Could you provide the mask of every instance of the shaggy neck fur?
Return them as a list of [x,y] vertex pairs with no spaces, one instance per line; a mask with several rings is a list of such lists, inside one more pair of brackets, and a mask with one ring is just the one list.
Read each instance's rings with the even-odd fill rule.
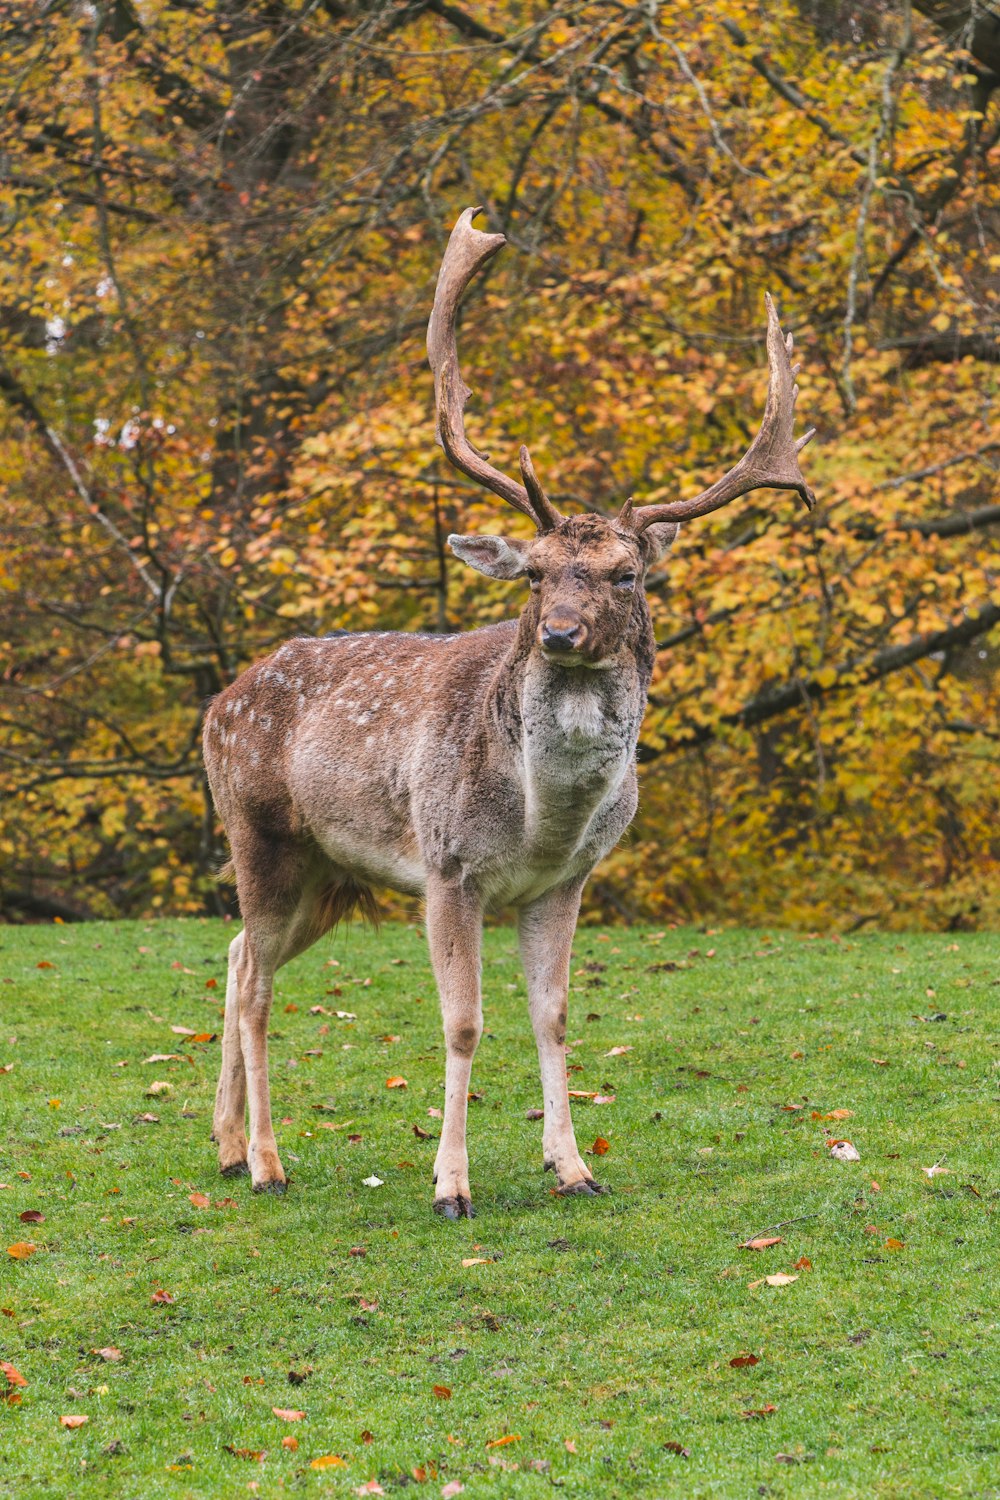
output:
[[514,645],[494,677],[485,707],[495,733],[499,730],[510,750],[525,792],[525,839],[538,851],[561,859],[583,842],[595,812],[618,792],[633,760],[651,672],[654,646],[648,605],[638,589],[625,635],[613,657],[600,667],[565,666],[544,657],[536,642],[538,606],[531,597],[520,618]]

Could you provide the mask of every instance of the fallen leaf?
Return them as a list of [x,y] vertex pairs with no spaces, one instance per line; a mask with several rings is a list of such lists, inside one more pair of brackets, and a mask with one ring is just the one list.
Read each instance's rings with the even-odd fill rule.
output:
[[592,1100],[596,1099],[597,1095],[595,1091],[568,1090],[568,1094],[570,1098],[587,1099]]
[[359,1441],[367,1445],[369,1445],[374,1442],[374,1435],[370,1430],[364,1429],[359,1436]]
[[302,1421],[305,1417],[305,1412],[297,1409],[288,1409],[272,1407],[272,1411],[275,1416],[284,1421],[293,1422]]
[[78,1414],[72,1414],[68,1415],[61,1415],[59,1419],[61,1425],[66,1428],[71,1429],[75,1429],[80,1427],[86,1423],[89,1419],[88,1415]]
[[544,1109],[533,1108],[528,1110],[526,1113],[526,1119],[530,1121],[535,1121],[544,1119]]
[[92,1350],[92,1352],[100,1357],[106,1362],[117,1362],[121,1360],[122,1354],[121,1350],[114,1346],[106,1346],[106,1347]]
[[291,1451],[296,1451],[299,1445],[297,1437],[293,1435],[286,1435],[281,1440],[281,1447]]
[[485,1447],[489,1449],[495,1448],[521,1441],[521,1436],[518,1434],[507,1434],[505,1436],[492,1440],[486,1442]]
[[889,1066],[889,1060],[880,1058],[872,1058],[871,1061],[876,1065],[884,1067]]
[[372,1175],[363,1180],[363,1185],[373,1188],[377,1188],[384,1185],[384,1181],[376,1176]]
[[172,1092],[173,1087],[170,1082],[163,1080],[153,1080],[146,1092],[146,1097],[155,1097],[161,1094]]
[[732,1368],[741,1369],[747,1367],[754,1366],[760,1362],[758,1356],[751,1354],[747,1354],[734,1357],[728,1362]]
[[567,1452],[571,1454],[577,1454],[577,1449],[575,1440],[571,1439],[564,1439],[564,1446]]
[[189,1195],[189,1200],[193,1206],[203,1209],[210,1207],[211,1201],[209,1197],[202,1193],[194,1192]]
[[135,1123],[159,1123],[159,1118],[150,1112],[145,1112],[135,1117]]
[[195,1029],[177,1025],[170,1026],[172,1033],[182,1036],[189,1037],[194,1037],[196,1033]]
[[317,1470],[347,1466],[345,1461],[341,1456],[331,1454],[318,1457],[310,1462],[310,1468]]
[[764,1278],[767,1284],[774,1287],[781,1287],[789,1284],[797,1280],[798,1276],[780,1272],[768,1276]]
[[201,1032],[191,1036],[190,1040],[196,1044],[205,1044],[213,1042],[217,1040],[217,1033]]
[[54,963],[44,960],[37,963],[36,967],[40,969],[51,969],[55,967]]
[[17,1242],[7,1247],[7,1254],[17,1260],[24,1260],[36,1252],[38,1247],[34,1244],[29,1242]]
[[263,1462],[266,1456],[266,1450],[253,1450],[245,1448],[236,1448],[231,1445],[225,1444],[223,1449],[231,1455],[240,1459],[258,1462]]
[[386,1084],[387,1089],[405,1088],[408,1086],[407,1081],[403,1076],[394,1076],[387,1079]]
[[151,1295],[151,1303],[155,1305],[168,1304],[173,1304],[175,1299],[170,1293],[162,1289],[158,1289]]
[[19,1213],[19,1220],[24,1223],[39,1223],[44,1222],[44,1216],[39,1210],[27,1210]]
[[489,1257],[471,1257],[463,1259],[461,1263],[463,1268],[467,1268],[479,1264],[491,1263]]
[[793,1270],[803,1271],[812,1269],[812,1264],[808,1257],[803,1255],[794,1263]]
[[385,1491],[375,1478],[373,1478],[363,1484],[358,1486],[354,1489],[354,1493],[359,1496],[364,1496],[368,1494],[373,1494],[384,1495]]
[[441,1495],[444,1500],[448,1500],[464,1491],[464,1485],[457,1480],[453,1480],[442,1486]]
[[803,1462],[803,1459],[796,1455],[785,1453],[779,1453],[775,1455],[775,1462],[793,1465]]
[[939,1164],[934,1164],[933,1166],[921,1168],[922,1172],[929,1178],[933,1178],[937,1175],[949,1174],[951,1170]]
[[428,1108],[427,1113],[429,1117],[437,1119],[443,1119],[443,1113],[441,1109],[433,1106]]
[[614,1046],[603,1055],[607,1057],[613,1057],[623,1055],[635,1049],[630,1045]]
[[981,1198],[981,1194],[978,1188],[973,1185],[972,1183],[962,1185],[964,1188],[969,1191],[978,1198]]
[[436,1137],[430,1132],[425,1130],[418,1124],[412,1125],[412,1131],[415,1137],[422,1140],[435,1139]]
[[861,1161],[860,1154],[852,1143],[846,1140],[827,1141],[830,1156],[838,1161],[847,1162]]
[[208,989],[213,989],[217,988],[218,982],[215,978],[211,978],[206,981],[205,986]]
[[902,1250],[905,1246],[905,1242],[900,1241],[897,1239],[890,1237],[885,1240],[885,1248],[895,1251]]
[[591,1149],[593,1154],[597,1156],[603,1156],[607,1154],[610,1148],[609,1143],[604,1137],[598,1137],[594,1142]]
[[748,1249],[758,1251],[766,1249],[778,1244],[782,1243],[782,1236],[759,1236],[740,1245],[740,1248]]
[[662,1446],[664,1450],[686,1458],[690,1458],[690,1450],[676,1441],[667,1441]]
[[180,1054],[169,1054],[155,1053],[142,1060],[144,1064],[152,1064],[167,1061],[185,1061],[192,1062],[192,1059]]
[[434,1396],[440,1399],[450,1399],[452,1395],[452,1389],[444,1385],[436,1384],[432,1387]]
[[607,1095],[595,1094],[592,1102],[596,1105],[601,1105],[615,1102],[616,1098],[616,1095],[612,1094]]
[[771,1404],[767,1404],[761,1408],[744,1410],[740,1414],[743,1419],[760,1419],[765,1418],[773,1414],[777,1409],[775,1405]]
[[0,1361],[0,1369],[6,1378],[8,1384],[12,1387],[19,1387],[26,1388],[28,1384],[27,1380],[23,1377],[13,1364],[6,1361]]

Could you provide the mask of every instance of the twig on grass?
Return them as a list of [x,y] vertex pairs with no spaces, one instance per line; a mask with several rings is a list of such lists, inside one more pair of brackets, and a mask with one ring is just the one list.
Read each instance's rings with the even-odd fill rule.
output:
[[[818,1212],[797,1217],[771,1225],[751,1235],[746,1236],[741,1243],[746,1244],[755,1239],[762,1237],[770,1230],[777,1230],[792,1224],[819,1217]],[[736,1231],[730,1231],[731,1235],[738,1236],[740,1232]]]

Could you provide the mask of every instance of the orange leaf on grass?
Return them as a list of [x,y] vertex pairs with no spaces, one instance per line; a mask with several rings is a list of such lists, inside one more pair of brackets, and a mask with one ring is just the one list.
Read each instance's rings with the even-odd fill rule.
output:
[[347,1467],[346,1462],[341,1456],[329,1454],[318,1457],[310,1462],[310,1468],[317,1470],[338,1467]]
[[153,1305],[168,1304],[173,1304],[175,1299],[170,1293],[162,1289],[158,1289],[151,1295],[151,1302]]
[[803,1255],[794,1264],[793,1269],[799,1271],[812,1270],[812,1264],[807,1256]]
[[262,1463],[266,1457],[266,1450],[253,1450],[246,1448],[236,1448],[231,1445],[227,1444],[224,1447],[224,1451],[237,1458]]
[[0,1371],[2,1371],[9,1385],[13,1387],[16,1386],[26,1388],[28,1383],[12,1363],[5,1361],[0,1361]]
[[294,1435],[286,1435],[281,1440],[281,1448],[291,1451],[296,1451],[299,1445],[298,1440]]
[[598,1137],[595,1140],[591,1149],[593,1154],[597,1156],[602,1156],[608,1153],[610,1148],[609,1143],[604,1137]]
[[44,960],[37,963],[36,967],[40,969],[51,969],[55,967],[54,963]]
[[753,1419],[760,1419],[765,1418],[773,1414],[777,1409],[775,1405],[771,1404],[767,1404],[761,1408],[744,1410],[740,1413],[742,1418],[746,1420]]
[[114,1346],[105,1346],[107,1347],[92,1350],[92,1352],[101,1358],[106,1362],[117,1362],[121,1360],[122,1356],[121,1350]]
[[749,1249],[756,1251],[760,1251],[782,1243],[782,1236],[759,1236],[742,1244],[739,1248]]
[[897,1239],[891,1237],[886,1239],[885,1244],[885,1248],[892,1250],[900,1250],[905,1248],[905,1242],[900,1241]]
[[405,1088],[408,1087],[407,1080],[401,1076],[391,1076],[386,1082],[387,1089]]
[[11,1257],[17,1260],[25,1260],[37,1251],[38,1246],[30,1242],[17,1242],[7,1247],[7,1254]]
[[576,1454],[577,1450],[575,1440],[571,1439],[564,1439],[564,1446],[567,1452],[571,1454]]
[[288,1409],[273,1407],[272,1411],[275,1416],[284,1421],[293,1422],[302,1421],[305,1417],[305,1412],[297,1409]]
[[436,1384],[432,1387],[434,1396],[440,1399],[450,1399],[452,1395],[452,1389],[444,1385]]
[[486,1441],[485,1448],[490,1449],[510,1444],[521,1440],[520,1434],[508,1434],[495,1440]]
[[759,1358],[751,1353],[737,1356],[730,1359],[729,1363],[732,1368],[742,1369],[747,1367],[754,1366],[759,1363]]
[[61,1415],[59,1419],[61,1425],[66,1428],[71,1429],[75,1429],[80,1427],[86,1423],[89,1419],[87,1415],[79,1414],[72,1414],[68,1415]]
[[195,1207],[204,1209],[210,1207],[211,1201],[207,1195],[199,1192],[194,1192],[189,1195],[189,1200]]

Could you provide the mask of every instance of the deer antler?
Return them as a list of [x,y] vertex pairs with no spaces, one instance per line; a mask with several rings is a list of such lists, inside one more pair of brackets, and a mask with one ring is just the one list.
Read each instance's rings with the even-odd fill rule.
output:
[[784,337],[770,295],[765,295],[768,319],[767,344],[770,375],[764,417],[759,431],[742,459],[716,483],[692,499],[635,508],[629,498],[618,518],[621,525],[639,534],[655,523],[685,521],[708,513],[757,488],[767,487],[797,491],[809,509],[815,502],[815,495],[801,475],[797,455],[815,433],[814,427],[796,441],[793,434],[794,406],[799,390],[793,379],[800,367],[789,362],[793,347],[793,335]]
[[472,228],[472,221],[483,209],[471,206],[463,211],[452,230],[439,273],[427,335],[427,354],[434,376],[437,425],[436,438],[454,466],[535,521],[540,531],[553,529],[562,518],[547,497],[536,476],[526,446],[521,446],[519,456],[523,485],[507,477],[488,462],[488,455],[477,449],[464,434],[464,409],[472,393],[463,381],[459,365],[455,321],[464,292],[475,274],[507,243],[503,234],[487,234]]

